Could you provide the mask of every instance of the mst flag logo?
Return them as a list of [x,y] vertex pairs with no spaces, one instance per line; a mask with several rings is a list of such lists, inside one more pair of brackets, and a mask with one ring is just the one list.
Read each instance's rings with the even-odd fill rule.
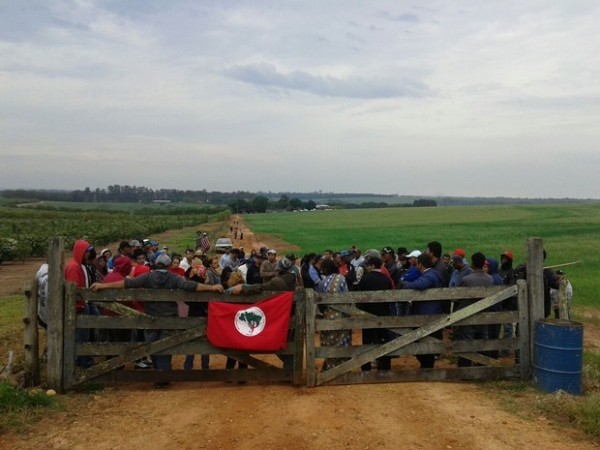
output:
[[234,319],[235,326],[238,332],[245,336],[255,336],[261,333],[264,329],[266,325],[266,317],[263,311],[257,307],[252,307],[245,310],[238,311]]
[[252,351],[276,351],[285,349],[287,345],[287,338],[292,307],[294,292],[285,292],[253,304],[243,304],[224,302],[209,302],[208,312],[207,335],[209,342],[215,346],[230,349]]

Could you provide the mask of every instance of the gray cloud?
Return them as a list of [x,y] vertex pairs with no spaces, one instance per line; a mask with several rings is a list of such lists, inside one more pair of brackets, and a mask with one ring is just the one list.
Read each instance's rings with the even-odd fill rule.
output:
[[[598,20],[599,2],[486,2],[430,0],[424,8],[419,0],[296,2],[106,0],[0,1],[0,187],[79,188],[86,185],[131,184],[189,189],[323,191],[362,191],[435,194],[599,197],[600,179],[596,175],[600,142],[600,88],[596,74],[600,72]],[[353,176],[336,177],[332,170]],[[131,171],[143,162],[144,171]]]
[[391,21],[398,22],[418,23],[422,21],[419,16],[415,14],[411,13],[393,14],[387,11],[380,11],[377,13],[377,17]]
[[262,87],[276,88],[308,92],[319,96],[330,97],[341,97],[363,99],[375,99],[405,97],[423,97],[431,94],[428,88],[423,82],[415,80],[392,80],[367,78],[355,76],[341,77],[313,75],[304,71],[293,71],[289,73],[284,73],[277,70],[276,66],[266,63],[257,63],[253,64],[238,65],[227,68],[223,72],[224,76],[246,83]]

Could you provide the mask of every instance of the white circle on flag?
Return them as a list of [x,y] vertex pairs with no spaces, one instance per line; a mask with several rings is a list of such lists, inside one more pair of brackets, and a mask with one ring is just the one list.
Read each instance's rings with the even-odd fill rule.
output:
[[255,336],[261,333],[265,327],[266,323],[266,315],[259,307],[253,306],[253,307],[243,310],[238,311],[234,319],[235,326],[238,332],[244,336],[251,337]]

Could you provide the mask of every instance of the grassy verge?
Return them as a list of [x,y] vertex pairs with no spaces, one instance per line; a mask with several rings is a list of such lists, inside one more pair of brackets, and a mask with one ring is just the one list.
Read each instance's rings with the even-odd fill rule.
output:
[[[9,431],[21,432],[27,429],[31,424],[40,419],[48,408],[56,408],[59,404],[56,398],[48,396],[45,391],[37,389],[28,390],[13,386],[5,382],[0,382],[0,434]],[[23,307],[23,298],[19,296],[0,297],[0,367],[7,363],[9,351],[14,351],[14,363],[17,368],[22,365],[23,357],[22,349],[23,343],[22,327]]]
[[14,431],[21,432],[25,430],[34,422],[40,419],[49,408],[55,409],[60,405],[58,401],[55,397],[47,395],[45,391],[37,389],[28,390],[12,386],[7,383],[0,382],[0,434],[9,431]]
[[560,391],[553,394],[540,393],[530,383],[522,381],[503,381],[486,383],[482,384],[483,389],[498,399],[503,408],[509,412],[525,419],[531,419],[541,415],[559,426],[565,424],[583,431],[596,439],[600,439],[600,355],[584,351],[583,364],[584,362],[583,379],[584,396],[573,396]]
[[23,357],[23,353],[22,349],[23,345],[22,321],[23,313],[23,296],[9,296],[0,298],[0,366],[7,363],[9,351],[14,352],[16,366],[22,363]]

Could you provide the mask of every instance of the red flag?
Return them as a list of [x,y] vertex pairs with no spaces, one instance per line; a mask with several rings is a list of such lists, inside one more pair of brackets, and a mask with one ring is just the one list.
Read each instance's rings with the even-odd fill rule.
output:
[[241,304],[218,302],[209,302],[207,336],[210,343],[218,347],[238,350],[255,351],[275,351],[285,349],[286,345],[294,292],[286,292],[254,304]]

